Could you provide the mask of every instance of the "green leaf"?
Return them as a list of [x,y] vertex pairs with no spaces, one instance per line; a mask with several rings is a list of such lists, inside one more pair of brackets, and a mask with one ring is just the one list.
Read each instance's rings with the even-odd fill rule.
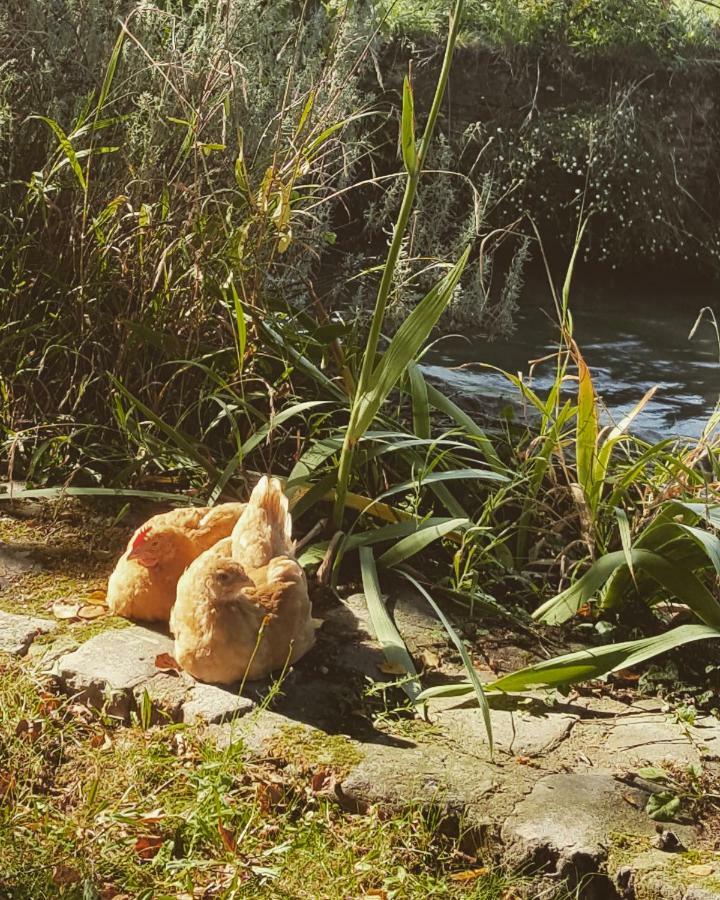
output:
[[[676,562],[669,562],[657,553],[636,547],[628,553],[637,568],[641,568],[658,583],[691,609],[704,623],[720,628],[720,603],[691,570],[680,565]],[[585,574],[569,588],[545,603],[533,613],[533,618],[549,624],[560,624],[571,618],[584,602],[591,600],[619,566],[627,565],[626,551],[622,550],[609,553],[597,560]],[[643,596],[644,601],[652,604],[655,598]]]
[[599,646],[550,659],[502,677],[485,688],[510,692],[522,691],[540,686],[551,687],[564,686],[598,678],[612,671],[635,666],[655,656],[694,641],[720,638],[720,630],[704,625],[683,625],[663,634],[639,640]]
[[179,505],[192,506],[204,505],[201,499],[188,497],[184,495],[167,492],[133,489],[95,488],[67,487],[63,486],[38,489],[17,489],[0,491],[0,501],[5,500],[40,498],[54,498],[66,495],[71,496],[90,497],[94,496],[111,497],[133,497],[163,502],[173,502]]
[[471,685],[479,704],[483,718],[488,739],[490,754],[492,755],[494,745],[490,710],[484,690],[463,642],[441,609],[425,589],[420,585],[418,581],[406,572],[400,572],[427,601],[442,623],[460,655],[469,678]]
[[431,384],[426,384],[428,400],[433,407],[453,420],[471,436],[476,439],[480,450],[487,462],[498,468],[505,469],[491,442],[483,430],[472,420],[468,414]]
[[576,355],[579,376],[576,445],[576,459],[578,478],[591,511],[595,511],[598,498],[598,491],[603,485],[598,486],[593,482],[595,455],[597,450],[598,424],[596,398],[591,373],[579,351]]
[[389,663],[400,668],[407,674],[408,680],[402,685],[403,689],[413,703],[416,703],[421,687],[412,659],[401,636],[388,612],[380,591],[376,567],[372,549],[368,547],[360,547],[360,560],[363,588],[370,617],[377,638]]
[[402,539],[417,532],[421,527],[441,525],[454,520],[443,517],[431,517],[421,522],[411,519],[369,530],[361,533],[349,535],[345,540],[344,549],[348,552],[361,546],[367,546]]
[[469,245],[456,264],[436,286],[429,292],[404,321],[392,339],[388,348],[376,364],[368,380],[367,388],[356,396],[352,420],[352,431],[356,440],[369,428],[381,405],[421,348],[450,300],[469,257],[470,249]]
[[380,557],[378,561],[378,565],[389,568],[395,566],[416,554],[435,541],[454,531],[467,527],[473,524],[466,518],[452,518],[440,524],[430,524],[424,523],[418,526],[416,531],[402,539]]
[[623,552],[625,556],[626,562],[632,578],[635,578],[633,561],[631,552],[632,546],[629,521],[625,510],[617,506],[614,511],[616,516]]
[[67,162],[70,165],[80,187],[84,193],[87,189],[87,184],[79,161],[75,150],[69,138],[59,124],[54,120],[48,117],[40,115],[36,115],[29,118],[39,120],[48,125],[55,135],[61,148]]
[[414,175],[418,168],[418,162],[415,132],[413,92],[409,79],[406,75],[403,84],[403,97],[401,131],[401,141],[403,162],[409,175]]
[[677,795],[669,791],[662,791],[657,793],[651,794],[648,798],[645,810],[649,817],[655,821],[668,822],[674,820],[681,806],[681,800]]
[[636,770],[636,774],[645,780],[654,781],[667,781],[670,777],[669,773],[664,769],[657,767],[643,767]]
[[459,480],[480,480],[496,482],[507,482],[509,478],[499,473],[482,469],[462,469],[458,470],[437,471],[430,473],[419,479],[408,480],[392,487],[378,496],[377,500],[382,500],[387,497],[413,490],[418,487],[418,482],[422,485],[430,485],[440,482]]
[[424,378],[419,368],[415,362],[411,362],[408,368],[408,375],[412,400],[413,422],[413,430],[418,437],[426,439],[430,437],[431,429],[427,386]]

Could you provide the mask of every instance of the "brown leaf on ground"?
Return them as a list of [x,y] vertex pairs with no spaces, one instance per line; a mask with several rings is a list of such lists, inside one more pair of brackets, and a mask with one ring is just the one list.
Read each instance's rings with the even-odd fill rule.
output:
[[42,732],[43,725],[42,720],[34,720],[31,722],[26,719],[21,719],[16,726],[15,735],[18,737],[25,737],[30,743],[34,743],[39,737]]
[[78,883],[81,879],[80,873],[74,868],[63,863],[58,863],[53,867],[52,874],[53,883],[58,886],[65,886]]
[[180,664],[168,653],[161,653],[156,656],[155,663],[156,668],[161,671],[170,673],[180,671]]
[[94,604],[106,605],[107,599],[107,595],[106,590],[97,589],[90,592],[87,596],[87,600],[92,600]]
[[158,853],[164,842],[164,838],[156,835],[145,835],[138,838],[134,846],[135,852],[140,859],[147,860],[153,859]]
[[284,796],[284,790],[282,785],[275,783],[267,783],[261,782],[256,785],[256,797],[261,811],[266,814],[270,812],[281,804]]
[[489,868],[485,866],[474,868],[451,874],[448,878],[452,881],[459,882],[465,882],[472,881],[489,874]]
[[366,892],[363,896],[363,900],[387,900],[388,896],[389,896],[387,891],[383,889],[376,889]]
[[108,733],[102,731],[93,734],[89,741],[90,746],[94,749],[99,749],[106,750],[112,748],[112,742]]
[[440,658],[436,653],[431,650],[426,648],[421,651],[419,655],[419,658],[422,663],[425,670],[432,669],[436,669],[440,668],[441,662]]
[[218,832],[221,838],[223,845],[228,852],[233,853],[236,851],[236,843],[235,832],[225,827],[220,819],[218,819],[217,826]]
[[43,715],[47,715],[57,710],[63,701],[61,698],[54,694],[46,691],[40,691],[39,694],[40,701],[39,712]]
[[310,782],[310,786],[313,793],[326,792],[333,786],[334,780],[332,772],[324,770],[313,773]]
[[78,617],[83,620],[93,620],[101,617],[107,615],[108,611],[107,607],[105,606],[94,604],[91,604],[80,607],[77,613]]
[[66,620],[77,618],[80,607],[80,604],[76,603],[55,602],[52,607],[52,613],[57,619]]

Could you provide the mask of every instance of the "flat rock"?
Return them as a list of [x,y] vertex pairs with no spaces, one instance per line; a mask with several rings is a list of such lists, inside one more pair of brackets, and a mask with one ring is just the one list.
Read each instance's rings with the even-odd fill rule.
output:
[[217,724],[240,717],[251,711],[255,705],[252,700],[228,689],[212,685],[196,682],[191,687],[182,708],[182,721],[190,723],[201,720],[211,724]]
[[[579,715],[560,710],[544,709],[539,705],[537,711],[504,709],[490,709],[494,743],[498,749],[515,756],[532,758],[547,754],[568,737]],[[479,754],[487,744],[487,738],[483,717],[477,707],[456,707],[431,712],[432,719],[448,737],[466,750],[471,749]]]
[[10,654],[20,656],[26,654],[34,639],[39,635],[51,632],[57,627],[57,623],[52,620],[38,617],[8,613],[0,609],[0,651]]
[[644,711],[636,714],[631,711],[623,717],[616,720],[605,740],[605,749],[618,758],[633,763],[649,762],[658,764],[668,759],[678,763],[696,763],[700,761],[700,750],[685,727],[668,715],[658,711]]
[[[363,759],[340,784],[338,794],[346,804],[361,808],[369,804],[398,808],[420,805],[432,805],[461,816],[488,808],[487,796],[498,786],[493,768],[480,764],[476,758],[459,754],[447,745],[427,743],[415,746],[397,746],[381,743],[362,743],[358,745]],[[487,821],[487,815],[472,815],[471,818]]]
[[197,682],[184,672],[157,667],[156,658],[161,654],[173,655],[173,639],[162,633],[139,625],[119,630],[106,631],[90,639],[75,650],[60,657],[54,669],[65,692],[76,696],[79,700],[97,708],[104,707],[109,714],[127,720],[132,711],[141,709],[146,694],[152,704],[151,724],[172,721],[194,722],[199,720],[212,723],[243,715],[255,706],[251,700],[223,688]]
[[96,707],[106,705],[107,712],[111,715],[127,718],[136,701],[136,690],[159,673],[155,663],[156,656],[163,653],[172,654],[174,645],[171,637],[140,626],[133,626],[125,629],[107,631],[90,639],[73,652],[60,658],[56,665],[56,672],[65,691],[78,697],[80,701]]
[[[605,870],[613,833],[648,839],[655,835],[655,823],[643,812],[648,795],[640,789],[620,783],[608,772],[586,772],[575,774],[553,774],[540,778],[526,798],[520,802],[502,827],[505,863],[513,868],[544,868],[576,882],[585,877]],[[673,827],[687,847],[693,844],[692,828]]]

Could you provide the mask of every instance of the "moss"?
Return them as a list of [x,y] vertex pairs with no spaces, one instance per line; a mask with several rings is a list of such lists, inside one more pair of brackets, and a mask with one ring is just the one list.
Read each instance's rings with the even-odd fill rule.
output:
[[299,725],[284,726],[271,740],[268,747],[270,755],[307,770],[319,768],[328,769],[339,775],[347,774],[351,768],[361,762],[364,757],[354,742],[342,735],[331,735]]
[[611,832],[610,837],[610,844],[608,857],[609,867],[612,871],[629,862],[640,854],[651,849],[651,839],[646,835],[616,832]]

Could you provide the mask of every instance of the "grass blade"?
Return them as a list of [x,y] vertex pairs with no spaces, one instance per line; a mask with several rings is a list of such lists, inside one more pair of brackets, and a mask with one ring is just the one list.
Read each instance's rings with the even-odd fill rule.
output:
[[466,518],[454,518],[447,520],[440,524],[421,524],[414,533],[408,535],[399,541],[379,558],[378,564],[383,567],[393,567],[415,555],[435,541],[440,539],[455,531],[471,525],[470,521]]
[[375,561],[372,549],[368,547],[360,547],[360,560],[363,588],[370,617],[378,640],[389,663],[402,669],[407,675],[408,680],[402,685],[403,689],[413,703],[417,705],[417,700],[421,687],[413,661],[401,636],[388,612],[380,591]]
[[488,739],[490,754],[492,755],[494,746],[490,710],[484,690],[463,642],[445,615],[433,599],[417,580],[405,572],[400,572],[425,598],[442,623],[460,655],[468,675],[482,713]]

